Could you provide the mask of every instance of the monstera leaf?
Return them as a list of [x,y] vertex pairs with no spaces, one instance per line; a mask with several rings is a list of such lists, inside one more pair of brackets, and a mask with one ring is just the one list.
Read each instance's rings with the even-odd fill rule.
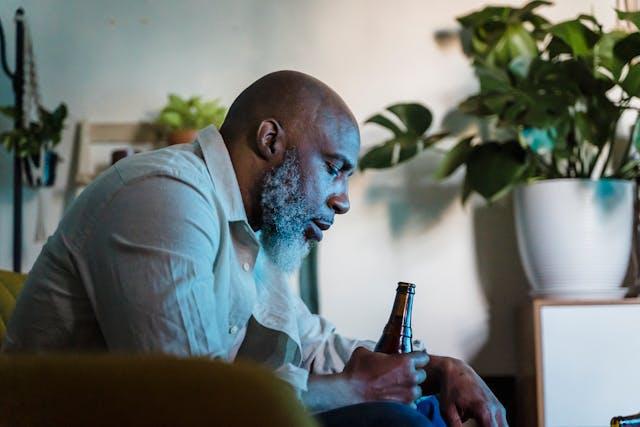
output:
[[400,103],[388,107],[385,112],[377,114],[367,119],[364,123],[374,123],[390,131],[392,136],[366,153],[360,160],[360,170],[373,168],[377,169],[390,167],[410,159],[423,150],[431,146],[446,136],[448,133],[425,134],[432,122],[432,114],[428,108],[418,103]]
[[633,23],[637,29],[640,29],[640,12],[627,12],[619,10],[616,10],[616,12],[618,19],[625,20]]
[[489,201],[496,200],[505,194],[516,185],[524,180],[528,165],[525,151],[516,140],[503,143],[495,142],[487,142],[477,145],[468,155],[466,162],[467,169],[465,179],[465,186],[470,190],[479,194]]

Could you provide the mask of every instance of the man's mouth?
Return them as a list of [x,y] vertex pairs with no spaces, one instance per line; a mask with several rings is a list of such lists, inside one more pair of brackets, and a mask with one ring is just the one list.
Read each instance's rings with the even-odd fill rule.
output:
[[312,239],[318,242],[322,241],[323,235],[323,231],[328,230],[333,223],[317,219],[313,219],[309,224],[309,228],[308,226],[306,234],[307,239]]

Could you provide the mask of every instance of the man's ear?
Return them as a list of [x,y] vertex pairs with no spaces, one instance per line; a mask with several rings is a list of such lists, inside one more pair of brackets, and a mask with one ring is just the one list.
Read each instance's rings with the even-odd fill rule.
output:
[[278,162],[283,158],[286,147],[286,136],[284,130],[277,120],[273,119],[265,119],[259,124],[256,136],[256,143],[258,152],[260,156],[269,162],[273,161]]

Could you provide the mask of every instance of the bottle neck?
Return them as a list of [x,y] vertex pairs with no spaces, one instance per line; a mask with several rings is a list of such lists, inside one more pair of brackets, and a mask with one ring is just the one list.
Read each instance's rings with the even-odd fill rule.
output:
[[404,286],[400,284],[396,292],[396,295],[391,313],[386,329],[401,330],[401,334],[411,336],[411,327],[412,307],[414,291],[413,287]]

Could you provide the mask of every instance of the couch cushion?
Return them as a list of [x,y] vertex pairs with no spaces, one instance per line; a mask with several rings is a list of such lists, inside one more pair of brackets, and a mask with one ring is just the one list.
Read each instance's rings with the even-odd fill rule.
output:
[[3,339],[6,331],[6,326],[10,316],[15,306],[17,296],[27,276],[22,274],[10,272],[4,270],[0,270],[0,343]]
[[129,356],[113,355],[78,355],[0,356],[0,426],[42,426],[46,425],[83,426],[247,426],[312,427],[317,425],[301,404],[290,386],[262,367],[245,363],[230,364],[199,358],[181,359],[164,356]]

